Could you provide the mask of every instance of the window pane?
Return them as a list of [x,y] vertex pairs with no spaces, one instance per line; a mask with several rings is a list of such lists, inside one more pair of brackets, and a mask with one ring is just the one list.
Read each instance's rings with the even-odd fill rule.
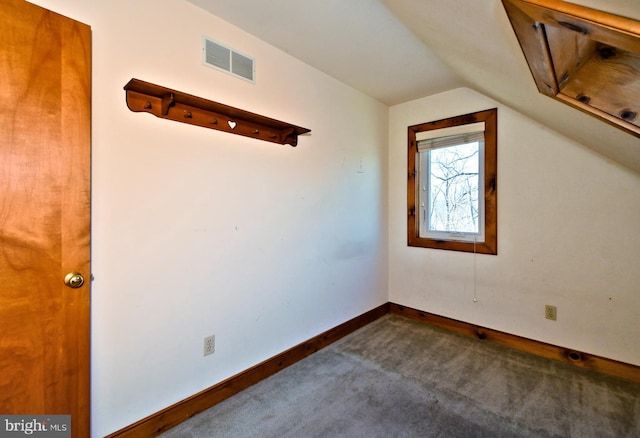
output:
[[428,194],[428,231],[433,232],[464,233],[479,233],[479,164],[480,146],[478,142],[430,150],[428,152],[429,169]]

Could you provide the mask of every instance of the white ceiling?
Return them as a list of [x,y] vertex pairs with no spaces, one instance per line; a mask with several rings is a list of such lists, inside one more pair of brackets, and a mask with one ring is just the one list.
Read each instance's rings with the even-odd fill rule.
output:
[[187,0],[193,3],[339,80],[389,105],[393,105],[461,86],[462,82],[450,69],[382,4],[376,0]]
[[[500,0],[201,0],[187,0],[343,82],[389,105],[393,105],[462,86],[470,87],[589,147],[622,165],[640,173],[640,139],[581,113],[538,93],[510,24]],[[575,3],[640,20],[640,0],[571,0]]]

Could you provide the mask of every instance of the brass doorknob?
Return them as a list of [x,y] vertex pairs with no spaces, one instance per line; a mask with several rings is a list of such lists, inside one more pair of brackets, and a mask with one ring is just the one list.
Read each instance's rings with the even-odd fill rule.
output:
[[84,284],[84,280],[83,275],[77,272],[71,272],[66,275],[64,281],[65,285],[66,285],[71,288],[79,288]]

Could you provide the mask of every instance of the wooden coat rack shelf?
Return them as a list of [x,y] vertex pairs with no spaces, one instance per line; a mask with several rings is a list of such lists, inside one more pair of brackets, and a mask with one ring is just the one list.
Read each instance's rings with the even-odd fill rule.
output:
[[298,141],[298,136],[310,132],[309,129],[301,127],[212,101],[136,79],[131,79],[125,86],[127,107],[134,112],[146,112],[161,118],[199,126],[280,144],[288,144],[295,147]]

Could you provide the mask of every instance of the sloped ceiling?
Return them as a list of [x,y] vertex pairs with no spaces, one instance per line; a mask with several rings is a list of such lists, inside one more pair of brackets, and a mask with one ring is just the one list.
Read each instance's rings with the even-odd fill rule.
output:
[[453,71],[446,67],[429,48],[408,29],[378,0],[187,0],[341,81],[389,105],[394,105],[464,85]]
[[[462,86],[474,89],[512,108],[578,142],[600,153],[604,157],[640,174],[640,139],[538,93],[523,55],[500,0],[202,0],[187,0],[347,84],[389,105],[393,105]],[[640,20],[640,0],[572,0],[577,4]]]

